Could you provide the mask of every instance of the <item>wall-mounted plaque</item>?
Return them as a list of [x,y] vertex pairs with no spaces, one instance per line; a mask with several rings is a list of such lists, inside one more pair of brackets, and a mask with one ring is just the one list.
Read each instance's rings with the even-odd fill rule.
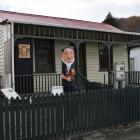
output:
[[30,44],[19,44],[18,49],[19,47],[19,58],[30,58]]

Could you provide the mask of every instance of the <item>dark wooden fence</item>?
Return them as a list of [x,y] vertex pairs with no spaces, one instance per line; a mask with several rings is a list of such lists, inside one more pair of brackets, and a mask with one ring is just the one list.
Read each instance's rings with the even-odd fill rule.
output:
[[63,95],[57,96],[38,95],[26,96],[22,96],[21,100],[18,99],[9,101],[4,98],[0,97],[0,140],[43,140],[55,138],[65,137],[70,135],[83,133],[94,130],[112,127],[116,127],[120,125],[125,125],[129,123],[136,122],[140,120],[140,88],[125,88],[127,89],[112,90],[114,89],[98,91],[82,91],[79,93],[71,93]]

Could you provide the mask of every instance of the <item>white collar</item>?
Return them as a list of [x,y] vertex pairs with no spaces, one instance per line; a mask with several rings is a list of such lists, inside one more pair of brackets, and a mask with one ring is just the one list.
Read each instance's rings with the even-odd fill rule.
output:
[[67,63],[67,62],[63,60],[63,59],[62,57],[62,62],[66,64],[67,65],[71,65],[74,61],[75,60],[74,57],[71,63]]

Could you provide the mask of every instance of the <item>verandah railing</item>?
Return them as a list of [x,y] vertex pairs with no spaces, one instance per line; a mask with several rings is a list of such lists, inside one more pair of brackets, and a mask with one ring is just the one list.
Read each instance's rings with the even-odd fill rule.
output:
[[22,99],[11,100],[10,102],[4,99],[0,99],[0,138],[3,140],[27,140],[31,139],[35,140],[45,140],[47,139],[64,137],[75,134],[83,133],[94,130],[112,127],[116,127],[120,125],[125,125],[129,123],[136,122],[140,121],[140,88],[125,88],[127,89],[112,90],[114,89],[107,90],[97,91],[83,91],[75,93],[71,93],[58,96],[47,96],[46,94],[22,97]]
[[26,94],[35,93],[49,93],[51,90],[52,86],[58,86],[62,85],[61,82],[60,74],[50,73],[48,74],[42,74],[26,75],[16,75],[15,78],[15,89],[18,94],[23,94],[28,93]]
[[140,85],[140,71],[129,71],[131,72],[126,72],[126,79],[128,84],[131,85],[131,84],[134,85],[132,84],[136,85]]
[[[25,75],[16,75],[15,78],[15,91],[16,89],[17,93],[21,94],[28,93],[26,94],[33,93],[50,93],[51,91],[52,86],[58,86],[62,85],[61,80],[60,74],[53,73],[51,74],[43,74]],[[75,79],[76,89],[79,90],[83,89],[90,90],[98,89],[113,88],[114,82],[114,73],[110,72],[109,75],[110,83],[108,84],[103,83],[105,82],[100,83],[96,82],[92,82],[90,81],[84,76],[80,73],[76,74]],[[132,72],[126,72],[125,75],[125,82],[126,86],[131,85],[140,85],[140,71],[134,72],[130,71]]]
[[[52,86],[60,86],[62,85],[61,74],[53,73],[49,74],[42,74],[26,75],[16,75],[15,78],[15,89],[18,94],[23,94],[28,93],[26,94],[35,93],[48,93],[48,95],[51,91]],[[86,77],[85,77],[81,74],[79,73],[75,75],[75,82],[76,90],[87,89],[88,82],[89,82]],[[95,87],[94,85],[93,89]]]
[[[139,85],[140,87],[140,71],[128,71],[130,72],[125,72],[125,84],[126,86],[133,85]],[[110,84],[113,85],[114,85],[114,82],[115,78],[114,80],[115,76],[115,73],[114,72],[110,72],[109,74]]]

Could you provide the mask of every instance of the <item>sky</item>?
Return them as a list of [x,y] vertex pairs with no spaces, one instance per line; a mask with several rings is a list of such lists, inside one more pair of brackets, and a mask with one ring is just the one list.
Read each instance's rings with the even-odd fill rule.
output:
[[140,16],[140,0],[0,0],[0,10],[4,10],[18,12],[33,14],[44,15],[49,16],[66,18],[84,20],[88,21],[101,22],[103,21],[108,13],[110,11],[112,15],[117,18],[121,18],[124,17],[124,18],[132,16]]

